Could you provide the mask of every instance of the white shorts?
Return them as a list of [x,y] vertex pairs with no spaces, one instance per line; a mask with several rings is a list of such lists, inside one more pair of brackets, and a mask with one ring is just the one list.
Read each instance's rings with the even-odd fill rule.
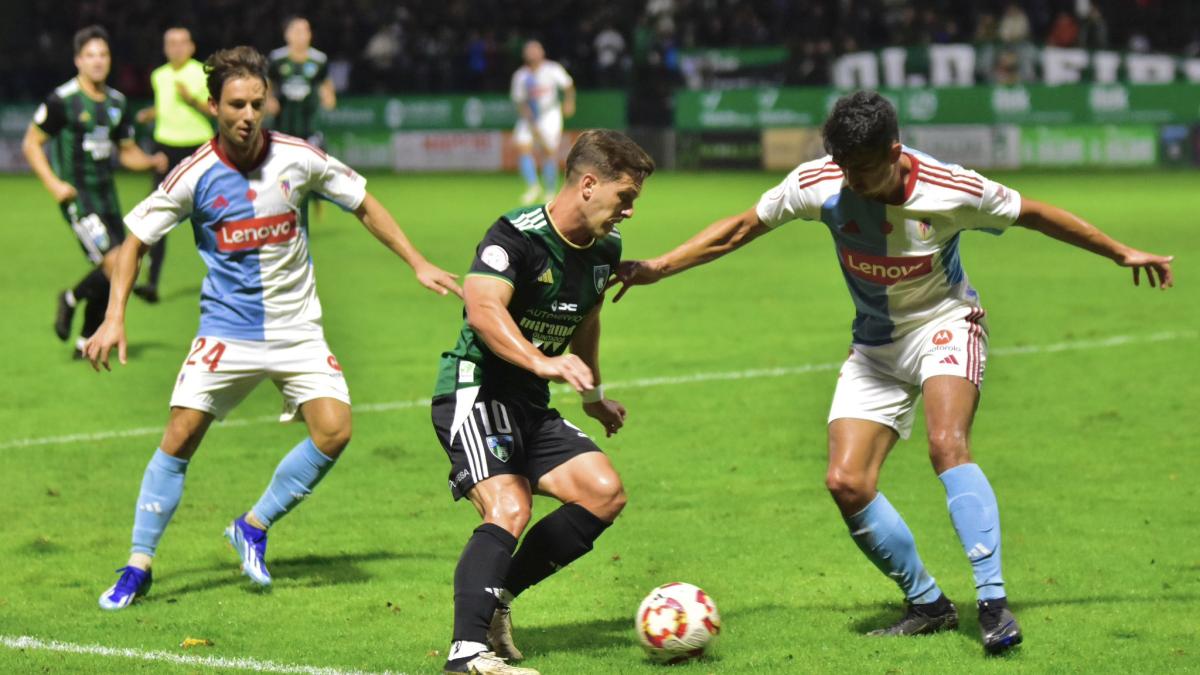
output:
[[299,407],[307,401],[327,397],[351,404],[348,387],[340,366],[322,336],[289,340],[246,340],[200,336],[195,339],[180,371],[169,406],[201,410],[222,419],[234,408],[264,379],[270,379],[284,396],[284,406],[279,421],[288,422],[300,419]]
[[987,329],[982,308],[956,308],[954,312],[939,318],[887,345],[871,346],[855,343],[840,372],[828,419],[851,418],[870,420],[894,428],[901,437],[907,439],[911,431],[917,401],[924,381],[932,376],[947,375],[962,377],[981,387],[987,356]]
[[[534,122],[540,142],[539,146],[556,153],[563,134],[563,120],[561,108],[555,108],[540,115]],[[519,118],[513,132],[514,143],[519,147],[526,147],[534,145],[532,132],[530,123],[524,118]]]

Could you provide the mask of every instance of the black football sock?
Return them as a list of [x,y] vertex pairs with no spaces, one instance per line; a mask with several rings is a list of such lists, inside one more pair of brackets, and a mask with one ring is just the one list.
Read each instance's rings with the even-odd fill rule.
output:
[[513,558],[504,588],[514,597],[590,551],[593,543],[611,523],[603,521],[586,509],[576,504],[566,504],[539,520],[526,534],[521,547]]
[[[516,538],[498,525],[485,523],[475,529],[463,550],[454,574],[454,626],[453,639],[455,643],[466,642],[486,644],[487,632],[498,602],[497,596],[507,574],[517,542]],[[451,657],[455,651],[452,647]]]
[[164,236],[150,248],[149,255],[150,262],[149,267],[149,285],[156,289],[160,278],[165,257],[165,245],[166,239]]
[[72,290],[77,302],[80,302],[94,298],[98,290],[102,288],[106,298],[108,291],[108,280],[105,276],[101,268],[96,267],[83,277]]
[[103,284],[95,289],[93,296],[89,298],[84,314],[84,320],[81,332],[81,337],[88,338],[92,335],[104,320],[108,304],[110,285],[107,279],[103,279]]

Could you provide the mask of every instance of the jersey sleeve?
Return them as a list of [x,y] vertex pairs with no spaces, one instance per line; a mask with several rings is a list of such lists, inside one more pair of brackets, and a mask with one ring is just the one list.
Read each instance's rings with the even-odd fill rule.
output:
[[555,75],[556,83],[560,90],[565,90],[574,86],[573,80],[571,76],[561,64],[556,64]]
[[[788,174],[784,180],[763,194],[756,206],[756,212],[760,220],[771,229],[796,219],[819,220],[821,204],[817,201],[815,192],[802,186],[800,175],[805,165],[801,165]],[[811,169],[805,175],[812,174]]]
[[64,102],[57,94],[52,93],[36,108],[32,122],[40,129],[49,136],[55,136],[67,125],[67,119]]
[[983,185],[982,197],[977,208],[972,204],[961,207],[956,211],[955,218],[956,223],[960,228],[982,230],[995,234],[1000,234],[1015,222],[1021,211],[1021,196],[1017,191],[994,181],[990,180],[975,172],[966,172],[981,180]]
[[518,104],[525,102],[527,98],[525,89],[522,85],[521,79],[521,69],[513,73],[510,89],[510,97],[513,102]]
[[310,189],[318,193],[348,211],[356,209],[362,204],[366,195],[366,179],[361,175],[332,156],[320,154],[313,152],[310,167]]
[[501,279],[515,287],[520,279],[527,275],[533,259],[530,242],[506,219],[501,218],[493,224],[478,245],[468,275],[488,276]]
[[152,245],[157,242],[179,223],[191,216],[194,200],[194,184],[190,181],[176,180],[169,191],[162,187],[172,183],[170,174],[166,179],[147,197],[125,216],[124,223],[132,234],[147,245]]

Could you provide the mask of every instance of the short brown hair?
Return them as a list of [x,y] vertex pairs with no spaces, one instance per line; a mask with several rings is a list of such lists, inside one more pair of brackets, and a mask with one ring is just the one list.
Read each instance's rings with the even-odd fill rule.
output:
[[606,180],[618,180],[622,174],[627,174],[639,184],[655,170],[654,160],[635,142],[623,133],[607,129],[592,129],[582,132],[572,147],[566,161],[566,177],[568,181],[576,180],[580,173],[589,168],[593,170]]
[[84,47],[92,40],[97,39],[103,40],[107,47],[110,42],[108,33],[102,26],[96,25],[91,25],[81,29],[74,34],[73,41],[74,52],[77,56],[82,52]]
[[251,46],[239,46],[233,48],[220,50],[209,56],[204,65],[207,76],[207,88],[213,101],[219,101],[224,83],[229,79],[245,77],[256,77],[262,80],[268,88],[268,63],[265,57]]

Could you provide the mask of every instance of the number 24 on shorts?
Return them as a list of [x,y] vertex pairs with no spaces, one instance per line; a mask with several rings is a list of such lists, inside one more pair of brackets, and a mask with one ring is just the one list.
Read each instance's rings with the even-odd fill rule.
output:
[[[201,362],[207,365],[210,372],[215,372],[227,346],[222,342],[214,340],[212,346],[208,350],[200,359]],[[208,345],[207,339],[203,337],[198,337],[195,342],[193,349],[185,362],[185,366],[192,366],[196,365],[196,355],[205,350]]]

